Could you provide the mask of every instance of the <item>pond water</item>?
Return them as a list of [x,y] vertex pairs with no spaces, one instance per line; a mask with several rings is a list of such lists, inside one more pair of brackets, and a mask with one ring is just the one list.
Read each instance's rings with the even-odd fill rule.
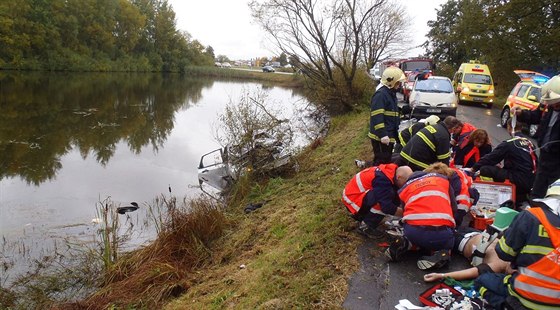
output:
[[[196,168],[201,155],[219,147],[212,132],[219,115],[230,100],[234,102],[244,90],[261,88],[268,93],[268,98],[281,106],[286,118],[301,116],[300,108],[310,106],[306,99],[289,89],[266,86],[259,83],[238,82],[188,78],[177,75],[145,74],[101,74],[93,73],[75,74],[5,73],[0,74],[0,234],[3,238],[1,261],[12,265],[18,255],[38,256],[48,251],[53,239],[76,235],[88,238],[94,235],[97,229],[92,220],[97,218],[97,203],[108,197],[118,205],[127,206],[133,201],[142,206],[159,196],[192,197],[200,195]],[[26,244],[27,250],[17,246],[9,252],[8,245],[18,241]]]

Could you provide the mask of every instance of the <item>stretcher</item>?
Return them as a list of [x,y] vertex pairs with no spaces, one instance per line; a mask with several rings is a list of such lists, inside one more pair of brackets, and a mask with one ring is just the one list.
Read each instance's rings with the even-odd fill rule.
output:
[[496,210],[503,204],[510,200],[513,206],[516,200],[515,193],[515,185],[506,180],[505,182],[499,182],[485,181],[478,179],[473,180],[472,187],[477,189],[480,195],[480,197],[477,204],[471,207],[470,212],[473,218],[471,225],[474,229],[483,230],[489,225],[493,223]]

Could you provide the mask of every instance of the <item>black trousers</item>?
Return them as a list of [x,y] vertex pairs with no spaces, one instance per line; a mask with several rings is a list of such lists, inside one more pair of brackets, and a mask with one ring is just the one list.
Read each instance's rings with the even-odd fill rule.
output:
[[560,154],[554,154],[543,149],[542,148],[540,155],[538,166],[535,178],[533,185],[531,194],[531,198],[541,198],[545,197],[548,186],[558,179],[560,179]]
[[393,151],[394,143],[390,143],[386,145],[377,140],[371,139],[371,141],[373,152],[373,166],[377,166],[380,164],[384,164],[391,163],[392,151]]

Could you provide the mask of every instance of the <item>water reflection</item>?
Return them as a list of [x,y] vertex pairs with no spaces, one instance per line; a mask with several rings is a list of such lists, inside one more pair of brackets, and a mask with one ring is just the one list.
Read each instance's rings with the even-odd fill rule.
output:
[[78,149],[83,159],[92,156],[102,165],[106,165],[115,152],[117,143],[125,142],[133,153],[139,154],[143,146],[150,145],[156,153],[164,143],[173,127],[174,114],[177,110],[197,103],[201,97],[201,90],[214,84],[211,80],[195,79],[184,79],[177,75],[141,74],[24,74],[0,73],[0,106],[0,178],[19,176],[29,183],[38,185],[44,181],[53,179],[62,167],[60,158],[74,148]]
[[[118,206],[124,206],[135,200],[141,207],[130,216],[137,217],[135,227],[141,226],[147,212],[145,206],[152,203],[156,197],[192,197],[201,193],[198,187],[197,166],[202,154],[219,147],[212,134],[212,126],[216,124],[218,115],[230,100],[236,100],[245,88],[263,87],[256,83],[196,79],[174,75],[146,74],[70,74],[11,73],[0,72],[0,236],[0,265],[10,266],[11,271],[23,271],[26,267],[22,255],[29,260],[50,254],[69,237],[91,242],[99,227],[91,220],[96,217],[96,204],[108,197]],[[306,128],[314,128],[300,108],[309,106],[309,102],[291,90],[275,87],[266,88],[271,100],[282,106],[283,118],[294,119]],[[139,241],[152,237],[139,234],[133,236]],[[0,273],[0,284],[7,273]],[[305,132],[303,139],[311,137]]]

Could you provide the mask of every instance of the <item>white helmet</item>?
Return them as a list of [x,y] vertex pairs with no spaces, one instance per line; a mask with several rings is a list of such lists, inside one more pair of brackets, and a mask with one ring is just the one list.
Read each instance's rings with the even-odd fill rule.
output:
[[384,70],[384,71],[381,78],[381,83],[388,87],[389,88],[393,88],[399,81],[403,82],[406,78],[402,70],[397,67],[391,66]]
[[432,115],[424,119],[421,119],[419,122],[425,123],[427,125],[436,125],[440,120],[440,118],[436,115]]
[[560,75],[558,75],[553,77],[542,86],[541,91],[541,102],[544,104],[554,104],[560,102]]
[[558,179],[549,186],[547,191],[546,193],[546,197],[553,196],[560,196],[560,179]]

